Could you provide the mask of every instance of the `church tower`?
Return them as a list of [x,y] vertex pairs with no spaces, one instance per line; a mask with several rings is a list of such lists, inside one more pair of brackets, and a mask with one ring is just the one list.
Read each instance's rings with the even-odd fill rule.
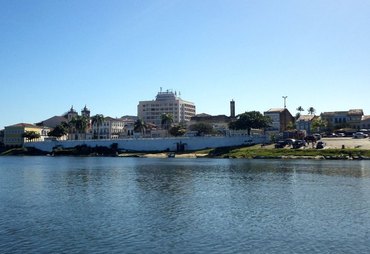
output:
[[86,106],[85,104],[85,106],[81,111],[81,115],[84,117],[88,118],[89,120],[90,116],[90,111]]
[[74,118],[78,116],[78,113],[73,109],[73,105],[72,105],[70,110],[67,112],[67,117],[69,123],[73,118]]

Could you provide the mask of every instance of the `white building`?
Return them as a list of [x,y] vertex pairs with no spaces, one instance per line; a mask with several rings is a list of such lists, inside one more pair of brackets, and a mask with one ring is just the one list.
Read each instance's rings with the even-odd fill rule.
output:
[[117,139],[124,135],[125,131],[125,122],[124,120],[120,118],[104,117],[104,121],[103,122],[99,124],[95,123],[92,125],[92,130],[93,138],[98,139]]
[[175,93],[167,89],[164,93],[162,89],[157,95],[155,100],[147,101],[140,101],[138,107],[138,117],[142,119],[148,123],[152,123],[158,126],[161,126],[161,115],[165,113],[172,115],[174,124],[181,123],[190,121],[191,117],[195,116],[196,112],[196,108],[194,103],[183,100]]

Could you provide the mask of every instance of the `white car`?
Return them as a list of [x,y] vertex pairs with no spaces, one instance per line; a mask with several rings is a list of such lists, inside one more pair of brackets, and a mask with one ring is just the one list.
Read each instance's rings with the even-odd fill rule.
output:
[[368,136],[369,135],[362,132],[357,132],[353,134],[353,138],[367,138]]

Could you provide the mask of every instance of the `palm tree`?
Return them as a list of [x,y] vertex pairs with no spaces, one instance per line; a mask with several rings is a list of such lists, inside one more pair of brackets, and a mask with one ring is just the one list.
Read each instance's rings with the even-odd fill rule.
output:
[[88,126],[89,120],[87,117],[83,116],[77,116],[73,118],[70,123],[75,129],[77,132],[77,134],[80,134],[85,133],[86,135],[86,130]]
[[313,107],[309,107],[311,108],[307,109],[308,113],[311,115],[313,115],[316,111]]
[[143,136],[145,132],[145,131],[147,128],[147,126],[145,122],[143,122],[145,121],[141,119],[137,119],[134,124],[134,130],[137,132],[141,132],[142,134]]
[[[97,132],[97,136],[98,140],[100,138],[99,131],[100,126],[103,124],[104,120],[104,115],[100,114],[96,114],[95,116],[91,117],[92,125],[96,125]],[[94,132],[94,137],[96,137],[95,134]]]
[[300,112],[303,112],[304,110],[302,106],[299,106],[296,110]]
[[161,116],[161,124],[163,129],[168,130],[171,126],[173,122],[173,118],[172,114],[167,113],[163,113]]

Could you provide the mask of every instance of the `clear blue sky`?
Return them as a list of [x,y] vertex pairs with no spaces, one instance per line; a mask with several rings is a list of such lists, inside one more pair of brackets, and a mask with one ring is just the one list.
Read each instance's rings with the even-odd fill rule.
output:
[[229,100],[235,99],[237,113],[254,110],[261,111],[283,106],[282,96],[287,96],[287,107],[294,115],[298,106],[305,108],[314,107],[318,112],[363,108],[366,114],[370,114],[370,0],[268,0],[180,0],[106,0],[0,0],[0,128],[20,122],[34,123],[65,112],[72,106],[79,111],[87,104],[93,115],[99,113],[109,116],[136,115],[138,101],[154,99],[160,88],[180,91],[183,99],[195,102],[198,113],[229,114]]

